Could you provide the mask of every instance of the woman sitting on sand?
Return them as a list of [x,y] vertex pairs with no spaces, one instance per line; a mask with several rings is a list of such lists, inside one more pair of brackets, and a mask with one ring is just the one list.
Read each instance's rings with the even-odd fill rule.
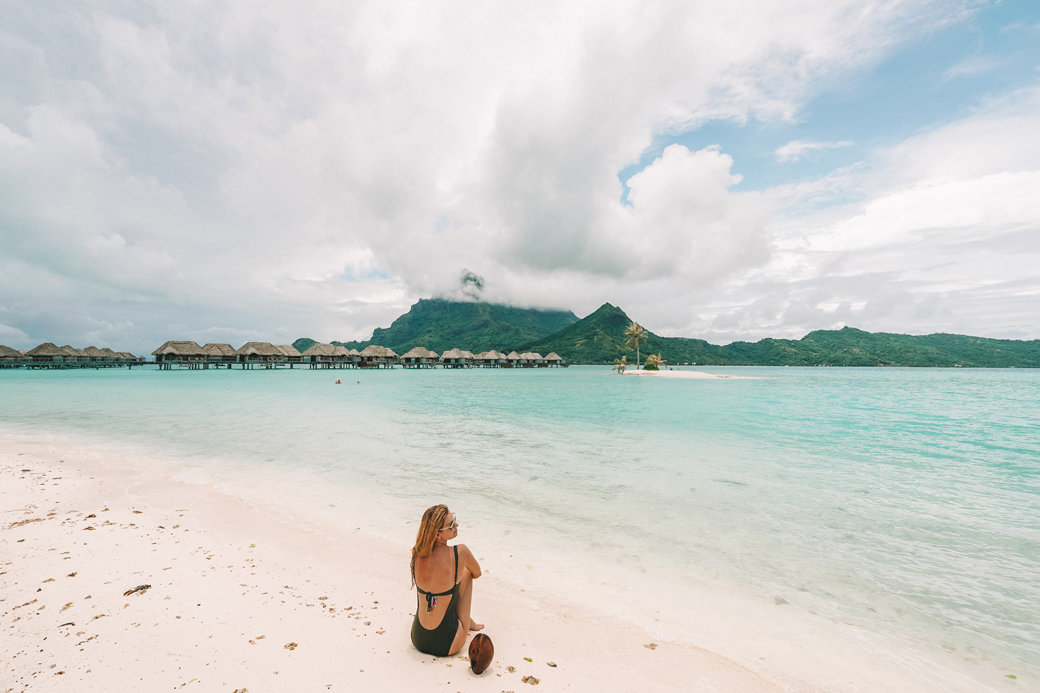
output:
[[417,610],[411,631],[412,642],[419,651],[436,656],[447,656],[459,652],[465,644],[469,630],[480,630],[484,626],[470,620],[473,580],[481,576],[481,568],[466,544],[458,544],[450,548],[446,543],[458,536],[458,518],[444,505],[435,505],[426,510],[422,518],[411,560],[412,583],[417,589]]

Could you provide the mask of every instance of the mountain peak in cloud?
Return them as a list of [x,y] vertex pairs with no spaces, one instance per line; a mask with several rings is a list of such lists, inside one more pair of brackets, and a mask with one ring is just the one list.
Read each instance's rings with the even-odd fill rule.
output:
[[481,300],[484,287],[484,278],[468,270],[464,269],[460,278],[460,293],[475,300]]

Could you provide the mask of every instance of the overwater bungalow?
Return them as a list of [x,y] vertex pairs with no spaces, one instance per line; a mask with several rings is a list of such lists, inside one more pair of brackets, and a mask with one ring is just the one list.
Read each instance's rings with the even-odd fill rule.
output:
[[415,347],[400,357],[402,365],[407,368],[434,368],[438,363],[439,357],[437,353],[423,347]]
[[445,368],[464,368],[469,366],[472,359],[472,354],[467,358],[466,353],[458,349],[451,349],[442,353],[440,357],[440,364]]
[[475,358],[476,363],[485,368],[500,367],[506,362],[506,356],[495,350],[491,350],[477,355]]
[[505,358],[504,362],[500,364],[500,367],[507,368],[511,368],[520,367],[520,355],[515,351],[511,351]]
[[323,344],[315,344],[304,352],[304,361],[309,363],[311,368],[321,367],[326,368],[352,368],[357,366],[359,353],[355,350],[349,349],[341,345]]
[[537,367],[545,367],[546,365],[542,356],[536,352],[526,352],[521,354],[520,353],[519,365],[526,368]]
[[143,356],[136,356],[129,352],[117,352],[122,362],[128,366],[138,365],[143,364],[145,360]]
[[165,370],[169,370],[175,365],[180,367],[199,368],[204,366],[206,359],[206,354],[200,346],[194,341],[181,341],[171,340],[166,342],[152,353],[159,368]]
[[248,342],[234,352],[238,363],[243,369],[260,367],[267,368],[273,368],[284,362],[286,358],[284,354],[270,342]]
[[356,350],[349,350],[342,346],[322,343],[316,343],[303,352],[301,359],[302,363],[306,363],[311,368],[351,368],[356,366],[358,353]]
[[205,363],[204,367],[226,368],[230,369],[237,360],[235,350],[230,344],[224,343],[208,343],[202,347],[205,357],[204,361]]
[[82,353],[87,357],[87,362],[92,366],[99,365],[104,359],[104,355],[102,351],[95,346],[91,345],[82,349]]
[[399,357],[394,351],[386,347],[375,345],[370,345],[360,352],[359,367],[364,368],[392,368],[398,361]]
[[63,364],[63,355],[59,347],[52,343],[48,342],[41,344],[26,352],[28,359],[27,366],[34,368],[42,368],[61,367]]
[[320,343],[315,343],[303,352],[302,356],[304,362],[308,364],[310,368],[329,368],[333,367],[333,357],[335,350],[332,344]]
[[63,366],[69,366],[80,365],[88,362],[88,357],[82,350],[74,348],[70,345],[65,345],[59,348],[63,355]]
[[357,368],[360,360],[360,353],[355,349],[348,349],[341,345],[334,345],[334,353],[333,358],[338,367],[342,367]]
[[293,345],[275,345],[275,348],[282,353],[285,358],[285,362],[288,363],[291,369],[296,364],[302,363],[302,355]]
[[565,365],[563,359],[559,355],[554,352],[552,352],[544,357],[544,362],[547,367],[560,367]]
[[27,361],[27,357],[20,351],[4,345],[0,345],[0,368],[12,368],[24,366]]

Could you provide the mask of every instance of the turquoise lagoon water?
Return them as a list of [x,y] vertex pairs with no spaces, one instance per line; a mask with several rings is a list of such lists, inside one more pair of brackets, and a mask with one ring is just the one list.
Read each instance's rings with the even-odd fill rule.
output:
[[747,658],[791,657],[775,646],[779,638],[817,662],[837,641],[890,660],[939,689],[1040,688],[1040,370],[705,368],[735,377],[711,380],[620,377],[595,366],[546,370],[310,371],[158,371],[147,367],[128,371],[0,372],[0,426],[28,435],[66,434],[131,445],[177,462],[187,480],[216,480],[242,490],[252,481],[278,489],[286,502],[347,526],[360,527],[410,547],[417,517],[428,504],[444,500],[459,513],[463,539],[477,550],[486,570],[538,592],[612,611],[645,627],[656,637],[691,642]]

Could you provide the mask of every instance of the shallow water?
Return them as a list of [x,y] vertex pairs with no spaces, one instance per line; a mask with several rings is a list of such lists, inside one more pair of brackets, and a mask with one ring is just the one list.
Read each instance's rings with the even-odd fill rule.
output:
[[[928,677],[968,673],[970,686],[1040,688],[1040,397],[1040,372],[1019,370],[704,368],[710,372],[742,377],[710,380],[618,377],[600,367],[549,370],[225,371],[90,370],[55,372],[0,371],[0,426],[47,436],[57,432],[125,443],[177,461],[185,478],[277,488],[286,502],[331,521],[362,527],[408,546],[422,508],[444,499],[459,513],[462,539],[478,550],[487,570],[513,576],[530,591],[593,604],[639,622],[657,636],[728,649],[751,632],[776,628],[811,647],[835,632]],[[748,650],[766,647],[750,638]]]

